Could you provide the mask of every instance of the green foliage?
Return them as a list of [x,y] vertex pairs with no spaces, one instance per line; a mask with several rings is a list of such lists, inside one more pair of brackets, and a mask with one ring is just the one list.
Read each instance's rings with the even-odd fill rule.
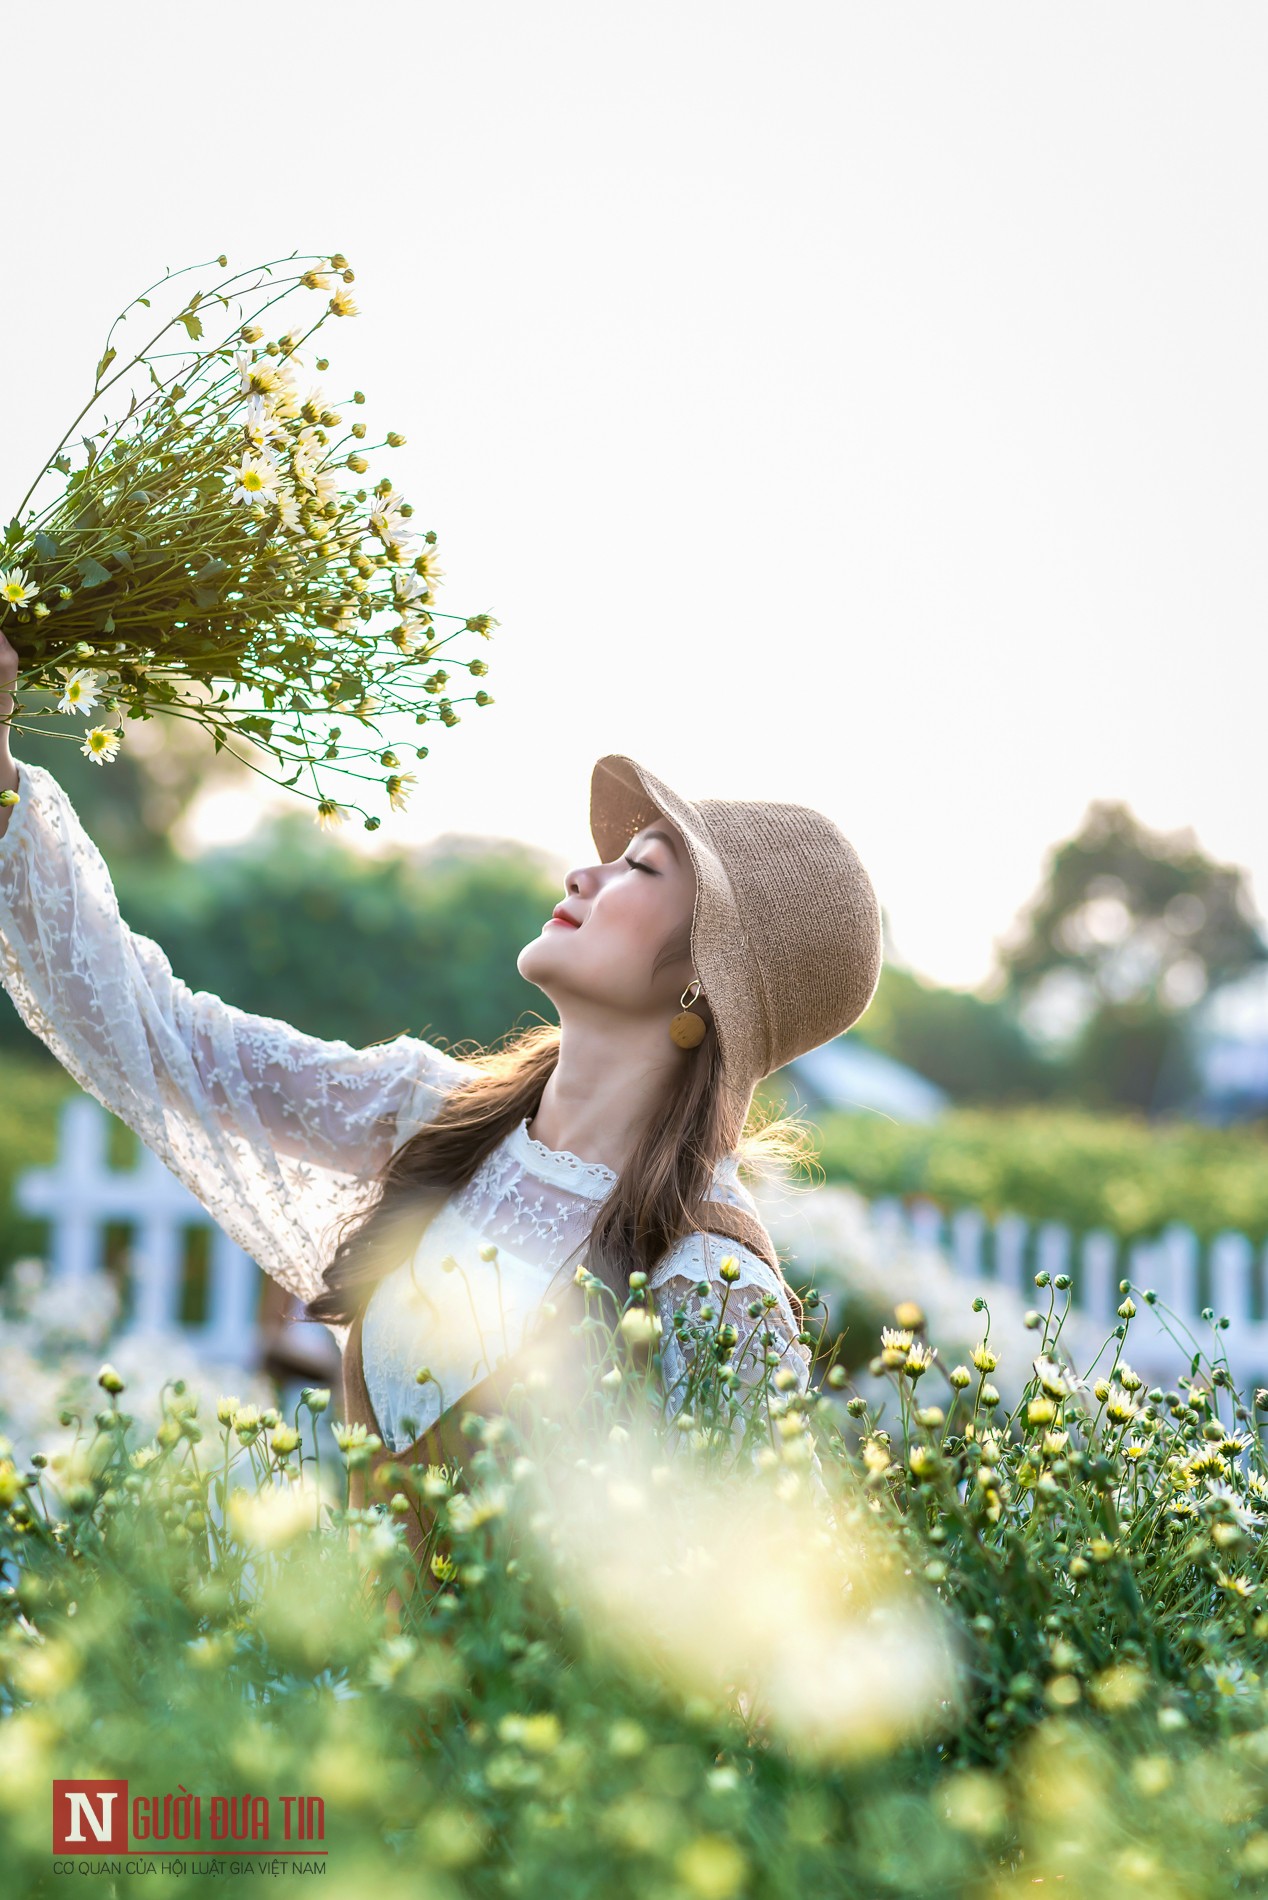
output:
[[[1268,1651],[1268,1556],[1261,1533],[1268,1507],[1268,1463],[1251,1408],[1237,1391],[1221,1348],[1222,1320],[1213,1324],[1210,1351],[1176,1351],[1177,1387],[1146,1389],[1124,1354],[1136,1305],[1125,1279],[1109,1365],[1097,1376],[1079,1371],[1061,1351],[1060,1334],[1071,1303],[1069,1276],[1040,1273],[1033,1283],[1047,1294],[1047,1312],[1037,1314],[1034,1370],[1011,1413],[1000,1404],[988,1309],[971,1365],[944,1367],[919,1335],[921,1315],[885,1332],[871,1371],[890,1379],[898,1399],[897,1437],[878,1427],[861,1399],[849,1405],[862,1424],[867,1487],[901,1525],[927,1578],[953,1600],[976,1644],[970,1667],[978,1702],[961,1745],[983,1760],[995,1760],[1013,1738],[1051,1711],[1071,1709],[1088,1698],[1110,1712],[1150,1704],[1164,1732],[1192,1728],[1225,1735],[1261,1722],[1260,1682]],[[1175,1317],[1153,1294],[1145,1294],[1167,1323]],[[921,1385],[932,1371],[938,1376],[937,1400]]]
[[1100,1004],[1078,1033],[1067,1055],[1068,1091],[1091,1108],[1121,1106],[1156,1112],[1175,1110],[1194,1098],[1201,1083],[1188,1015],[1162,1008],[1149,997]]
[[858,1039],[916,1070],[960,1101],[1028,1100],[1051,1095],[1065,1080],[1061,1065],[1035,1048],[1009,1003],[931,984],[898,964],[885,964],[873,1000],[852,1033]]
[[1154,1234],[1171,1221],[1182,1222],[1204,1238],[1229,1228],[1262,1240],[1268,1232],[1268,1123],[1218,1130],[1187,1123],[1151,1125],[1139,1117],[1033,1105],[1000,1112],[965,1106],[929,1123],[898,1123],[878,1116],[852,1113],[819,1116],[823,1139],[819,1159],[828,1178],[847,1181],[869,1196],[924,1194],[946,1206],[974,1205],[991,1217],[1006,1211],[1063,1222],[1080,1231],[1101,1226],[1121,1236]]
[[[177,977],[253,1013],[278,1017],[311,1034],[361,1045],[404,1032],[429,1040],[493,1042],[523,1019],[557,1020],[550,1000],[515,969],[518,951],[538,933],[559,897],[559,884],[532,855],[509,848],[417,861],[405,853],[377,860],[331,849],[309,822],[287,817],[244,846],[189,862],[173,858],[119,863],[115,878],[122,914],[133,928],[160,943]],[[0,1047],[40,1048],[5,997],[0,1000]]]
[[[180,721],[155,722],[133,728],[128,744],[106,768],[84,756],[77,742],[77,729],[66,730],[65,721],[31,725],[14,749],[20,765],[28,761],[48,769],[63,787],[84,827],[111,866],[125,870],[143,860],[178,877],[189,863],[172,849],[171,834],[197,794],[225,789],[245,790],[253,775],[228,752],[208,754],[202,733]],[[31,694],[31,704],[53,708],[54,696]]]
[[[471,1896],[683,1894],[689,1900],[826,1892],[889,1900],[1018,1900],[1041,1880],[1074,1895],[1183,1893],[1198,1900],[1265,1891],[1268,1781],[1264,1512],[1268,1471],[1251,1417],[1217,1353],[1196,1356],[1175,1390],[1145,1392],[1124,1357],[1134,1310],[1126,1299],[1104,1378],[1081,1374],[1062,1355],[1063,1288],[1055,1282],[1036,1330],[1034,1370],[1011,1413],[998,1403],[987,1312],[973,1367],[945,1368],[910,1310],[880,1340],[897,1412],[888,1426],[855,1397],[834,1422],[822,1393],[768,1395],[774,1442],[766,1471],[713,1501],[727,1512],[685,1550],[675,1542],[675,1504],[731,1441],[697,1387],[663,1461],[655,1535],[631,1565],[642,1613],[607,1623],[583,1592],[584,1563],[548,1555],[572,1519],[547,1435],[515,1406],[506,1417],[474,1421],[461,1467],[389,1465],[380,1500],[350,1509],[344,1476],[319,1478],[310,1424],[330,1395],[306,1394],[293,1423],[224,1398],[206,1420],[195,1393],[169,1385],[156,1432],[136,1444],[117,1374],[101,1369],[102,1405],[69,1445],[24,1470],[0,1456],[5,1579],[0,1591],[0,1807],[8,1893],[49,1893],[48,1794],[51,1776],[126,1776],[132,1793],[318,1793],[326,1802],[327,1881],[344,1894]],[[873,1723],[868,1746],[841,1750],[778,1720],[743,1668],[718,1696],[695,1690],[647,1639],[659,1622],[705,1670],[772,1566],[793,1556],[820,1583],[781,1605],[784,1625],[832,1632],[802,1684],[808,1704]],[[619,1433],[635,1422],[629,1382],[604,1378],[587,1487],[594,1540],[644,1508],[619,1484]],[[772,1539],[763,1506],[786,1494],[808,1432],[823,1455],[833,1506]],[[956,1680],[945,1704],[914,1724],[920,1631],[941,1621],[953,1632]],[[437,1524],[429,1558],[410,1555],[398,1528],[424,1498]],[[366,1468],[377,1444],[337,1424],[344,1471]],[[696,1332],[698,1362],[726,1363],[722,1317]],[[876,1646],[897,1617],[911,1651],[878,1668]],[[221,1865],[217,1889],[233,1894],[259,1878]],[[834,1566],[848,1548],[857,1567],[844,1594]],[[142,1874],[116,1881],[117,1894],[145,1891]],[[844,1641],[852,1686],[837,1693]],[[865,1579],[881,1620],[862,1614]]]

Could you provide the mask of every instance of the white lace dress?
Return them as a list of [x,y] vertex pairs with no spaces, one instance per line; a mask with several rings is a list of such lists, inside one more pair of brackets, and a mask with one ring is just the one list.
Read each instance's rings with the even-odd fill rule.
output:
[[[470,1077],[471,1065],[408,1035],[361,1048],[309,1036],[279,1020],[250,1014],[177,979],[160,947],[122,922],[108,868],[55,777],[42,766],[19,763],[19,801],[0,840],[0,978],[24,1020],[80,1085],[133,1130],[262,1269],[303,1301],[317,1295],[341,1219],[372,1201],[374,1176],[390,1154],[433,1116],[449,1090]],[[553,1278],[579,1247],[615,1177],[609,1169],[534,1141],[524,1123],[512,1131],[428,1226],[415,1251],[376,1287],[363,1324],[363,1365],[372,1403],[394,1449],[400,1449],[513,1351]],[[673,1245],[648,1280],[658,1317],[669,1415],[680,1405],[686,1364],[672,1321],[678,1307],[697,1317],[704,1299],[718,1312],[727,1289],[715,1276],[723,1256],[733,1253],[742,1270],[727,1299],[726,1316],[740,1331],[733,1360],[746,1384],[763,1376],[761,1357],[791,1368],[802,1391],[810,1369],[783,1283],[761,1258],[729,1239],[691,1235]],[[713,1195],[756,1211],[732,1156],[718,1163]],[[746,1308],[768,1292],[776,1303],[754,1319]],[[421,1386],[414,1375],[425,1366],[433,1378]],[[348,1329],[330,1327],[342,1350]]]

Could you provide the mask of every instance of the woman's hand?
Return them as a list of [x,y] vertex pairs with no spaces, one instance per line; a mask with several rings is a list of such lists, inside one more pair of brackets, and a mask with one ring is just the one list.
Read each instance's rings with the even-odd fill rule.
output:
[[[0,792],[16,791],[18,787],[18,771],[11,754],[8,720],[13,713],[14,701],[11,689],[16,680],[19,667],[18,655],[5,633],[0,629],[0,723],[0,768]],[[0,806],[0,836],[7,829],[9,808]]]

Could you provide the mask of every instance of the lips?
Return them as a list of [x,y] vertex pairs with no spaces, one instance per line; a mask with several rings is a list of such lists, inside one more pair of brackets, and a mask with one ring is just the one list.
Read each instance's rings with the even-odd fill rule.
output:
[[562,907],[557,907],[549,922],[560,924],[571,929],[576,929],[580,927],[579,922],[568,914]]

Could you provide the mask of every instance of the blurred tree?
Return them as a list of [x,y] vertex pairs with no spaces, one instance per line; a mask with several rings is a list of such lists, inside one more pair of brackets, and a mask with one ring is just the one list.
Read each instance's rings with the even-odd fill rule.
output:
[[[12,749],[17,760],[45,766],[65,789],[86,830],[110,863],[147,859],[167,863],[174,857],[170,835],[197,798],[207,791],[258,783],[252,771],[224,748],[218,754],[205,734],[186,720],[161,714],[149,720],[124,720],[124,741],[114,761],[104,765],[85,756],[80,749],[84,731],[92,724],[114,722],[108,708],[99,706],[90,718],[71,722],[64,717],[32,717],[30,729],[14,735]],[[28,715],[55,707],[55,695],[30,693],[25,699]]]
[[1050,852],[1042,886],[996,949],[1004,996],[1014,1001],[1025,1026],[1065,1047],[1072,1089],[1087,1100],[1164,1110],[1183,1102],[1195,1082],[1187,1013],[1206,993],[1268,958],[1268,950],[1240,867],[1218,864],[1201,851],[1191,830],[1162,835],[1143,826],[1125,803],[1094,800],[1076,835]]
[[[313,1034],[363,1044],[404,1031],[432,1039],[494,1041],[526,1014],[556,1021],[549,999],[517,974],[516,953],[538,931],[562,892],[562,868],[517,842],[449,837],[426,849],[362,857],[316,829],[306,804],[268,818],[247,842],[189,859],[173,849],[171,837],[202,792],[255,785],[250,768],[213,749],[202,733],[171,717],[125,724],[125,742],[116,759],[104,767],[79,752],[79,729],[60,719],[38,720],[13,742],[17,760],[45,765],[65,788],[85,827],[108,861],[126,922],[161,945],[177,977],[252,1012],[278,1016]],[[45,1051],[0,990],[0,1046],[43,1057]]]
[[957,1101],[972,1102],[1035,1100],[1052,1095],[1061,1084],[1063,1072],[1059,1064],[1036,1048],[1006,1001],[987,999],[972,992],[936,986],[893,961],[885,962],[874,998],[852,1034],[862,1041],[904,1063],[943,1088]]
[[[131,927],[159,943],[178,978],[253,1013],[278,1017],[309,1033],[361,1045],[403,1032],[442,1042],[497,1040],[525,1014],[554,1023],[554,1007],[515,967],[518,950],[539,932],[562,891],[562,876],[528,848],[510,841],[448,839],[432,850],[364,858],[318,832],[306,816],[286,814],[240,845],[192,860],[145,858],[111,864],[122,913]],[[39,1047],[5,997],[0,1016],[0,1046]]]

